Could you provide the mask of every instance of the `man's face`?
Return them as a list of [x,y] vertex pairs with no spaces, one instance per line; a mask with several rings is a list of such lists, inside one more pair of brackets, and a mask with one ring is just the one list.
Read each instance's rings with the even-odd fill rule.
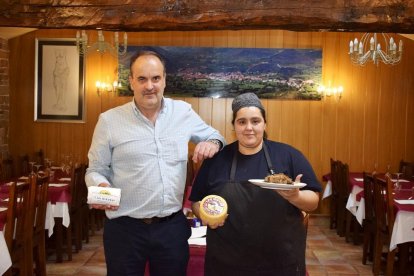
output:
[[131,88],[134,92],[134,99],[137,106],[140,110],[155,110],[160,108],[166,84],[164,69],[163,65],[157,57],[152,55],[147,55],[143,56],[140,56],[133,64],[131,68],[131,74],[129,78]]

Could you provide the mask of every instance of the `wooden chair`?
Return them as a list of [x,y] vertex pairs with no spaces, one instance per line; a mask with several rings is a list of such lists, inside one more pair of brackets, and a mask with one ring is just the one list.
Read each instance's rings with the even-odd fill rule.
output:
[[369,173],[364,172],[363,175],[364,187],[365,217],[363,221],[363,249],[362,262],[365,266],[367,260],[372,261],[373,259],[373,254],[375,238],[375,216],[373,200],[374,194],[374,177]]
[[399,172],[403,173],[401,177],[405,178],[410,179],[414,177],[414,162],[410,162],[402,160],[401,160],[399,164]]
[[337,173],[338,161],[336,161],[331,158],[330,161],[330,175],[332,186],[332,193],[330,199],[330,229],[334,229],[337,228],[337,215],[338,217],[337,208],[337,202],[338,196],[337,185],[338,187],[337,178]]
[[36,151],[34,155],[34,162],[36,162],[36,164],[44,166],[45,165],[44,158],[44,153],[42,149],[39,149],[39,151]]
[[31,190],[35,191],[34,207],[32,210],[34,218],[33,241],[33,252],[35,268],[35,274],[45,276],[46,274],[46,260],[45,229],[46,211],[48,199],[48,195],[49,175],[45,175],[41,176],[30,175]]
[[12,158],[10,157],[7,158],[2,160],[0,180],[8,180],[12,178],[15,174],[14,173],[14,162]]
[[72,174],[71,191],[72,200],[70,206],[70,213],[72,229],[73,229],[72,234],[73,234],[72,239],[74,243],[75,247],[75,253],[82,249],[82,241],[88,237],[89,224],[88,219],[87,191],[87,189],[85,182],[85,164],[80,164],[72,170]]
[[343,163],[338,161],[336,175],[335,183],[337,195],[336,201],[337,215],[336,219],[337,221],[337,234],[342,237],[346,235],[346,217],[348,212],[350,212],[346,209],[346,205],[349,195],[350,191],[349,184],[349,169],[348,164]]
[[385,179],[383,179],[374,176],[374,210],[376,218],[375,231],[376,232],[375,239],[374,252],[373,271],[374,275],[379,275],[381,268],[381,257],[383,254],[383,248],[387,248],[386,266],[385,275],[393,275],[393,268],[396,254],[396,250],[389,251],[390,240],[395,219],[395,216],[393,202],[393,183],[387,175]]
[[5,238],[10,254],[12,262],[12,267],[3,275],[12,275],[16,274],[23,275],[32,275],[33,265],[32,243],[33,225],[33,220],[31,216],[32,210],[30,199],[30,187],[29,183],[25,183],[17,185],[16,183],[12,183],[9,192],[9,203],[7,213],[6,224],[4,234]]
[[26,176],[30,173],[29,166],[29,156],[26,154],[18,157],[18,160],[16,166],[16,176]]

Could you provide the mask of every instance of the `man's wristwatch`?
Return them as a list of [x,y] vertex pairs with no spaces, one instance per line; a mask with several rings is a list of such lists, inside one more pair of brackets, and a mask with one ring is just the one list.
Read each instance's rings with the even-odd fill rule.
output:
[[222,142],[220,140],[216,139],[210,139],[206,141],[209,142],[210,142],[215,144],[219,146],[219,149],[223,148],[222,147]]

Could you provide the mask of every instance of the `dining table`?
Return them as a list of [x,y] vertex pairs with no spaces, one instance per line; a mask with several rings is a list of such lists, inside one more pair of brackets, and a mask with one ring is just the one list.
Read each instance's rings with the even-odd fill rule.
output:
[[[7,212],[7,208],[2,205],[0,205],[0,275],[3,275],[9,268],[12,264],[10,254],[8,250],[7,244],[6,244],[3,232],[4,226],[5,225]],[[0,200],[2,199],[0,195]]]
[[[63,226],[68,227],[70,223],[69,204],[71,202],[70,187],[71,178],[58,167],[52,168],[52,171],[48,191],[48,201],[46,211],[45,228],[48,232],[49,237],[53,234],[55,226],[55,222],[61,223]],[[4,226],[6,222],[7,208],[7,204],[9,193],[10,182],[16,182],[17,184],[24,183],[29,178],[26,176],[21,176],[0,182],[0,276],[12,265],[9,251],[5,242],[3,231]],[[61,244],[56,246],[61,248]]]
[[[398,179],[400,186],[399,190],[394,191],[394,207],[396,214],[392,233],[390,243],[390,250],[394,250],[399,245],[408,242],[414,242],[414,179],[403,179]],[[350,192],[346,206],[346,207],[356,218],[360,225],[362,225],[365,215],[365,208],[364,191],[363,176],[363,172],[349,172],[349,178]],[[330,174],[323,175],[323,180],[327,182],[329,181],[329,185],[333,184],[330,182]],[[332,186],[325,189],[328,189],[325,198],[329,197],[332,190]],[[395,183],[398,180],[395,178],[390,179]]]

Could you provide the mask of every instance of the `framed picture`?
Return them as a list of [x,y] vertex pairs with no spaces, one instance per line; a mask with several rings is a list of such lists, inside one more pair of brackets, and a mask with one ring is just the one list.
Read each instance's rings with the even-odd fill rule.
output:
[[85,107],[84,98],[84,63],[83,56],[78,53],[75,39],[36,39],[35,52],[35,105],[34,109],[35,117],[35,121],[41,121],[78,122],[84,122]]
[[119,58],[118,79],[122,86],[118,90],[119,96],[132,96],[133,92],[129,88],[128,78],[130,74],[129,69],[130,58],[137,52],[143,50],[157,51],[166,61],[166,69],[167,73],[165,95],[176,97],[196,97],[231,98],[243,93],[254,92],[259,98],[270,99],[305,100],[321,100],[321,94],[317,91],[322,78],[322,48],[248,48],[192,47],[148,46],[130,46],[126,55]]

